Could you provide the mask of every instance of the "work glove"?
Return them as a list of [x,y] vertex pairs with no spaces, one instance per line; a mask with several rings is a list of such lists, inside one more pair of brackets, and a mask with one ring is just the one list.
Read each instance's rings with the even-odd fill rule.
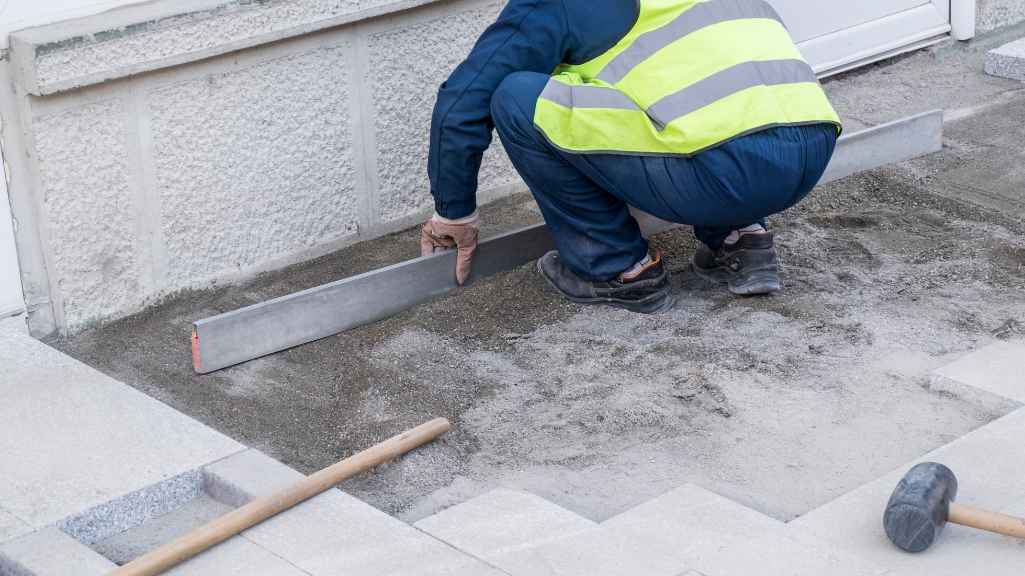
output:
[[460,286],[464,284],[470,274],[473,258],[477,248],[479,236],[479,215],[476,211],[471,215],[461,219],[453,220],[446,219],[436,214],[423,225],[421,232],[421,255],[425,256],[453,249],[457,249],[456,268],[456,281]]

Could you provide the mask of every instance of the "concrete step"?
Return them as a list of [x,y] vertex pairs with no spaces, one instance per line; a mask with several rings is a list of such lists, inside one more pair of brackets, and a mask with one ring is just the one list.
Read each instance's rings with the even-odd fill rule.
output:
[[1019,409],[866,485],[791,522],[787,527],[787,536],[802,541],[828,542],[835,548],[889,570],[891,574],[945,576],[980,573],[980,563],[984,561],[987,576],[1021,575],[1025,569],[1025,544],[1019,541],[957,526],[949,526],[930,550],[918,555],[905,554],[894,547],[886,537],[882,524],[882,514],[889,497],[900,478],[917,462],[936,461],[948,465],[959,478],[959,502],[999,511],[1022,512],[1025,505],[1025,452],[1021,439],[1025,438],[1025,409]]
[[496,555],[489,562],[511,574],[527,576],[570,575],[604,576],[619,575],[674,576],[693,568],[706,557],[718,553],[723,547],[782,531],[784,524],[694,485],[687,485],[607,520],[597,528],[527,548]]
[[535,495],[514,490],[498,489],[423,519],[415,523],[415,527],[467,553],[490,562],[498,556],[593,530],[599,525]]

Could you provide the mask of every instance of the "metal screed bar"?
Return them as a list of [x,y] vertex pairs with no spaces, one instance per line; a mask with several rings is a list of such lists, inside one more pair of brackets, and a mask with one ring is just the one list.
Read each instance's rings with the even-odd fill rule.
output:
[[[195,322],[192,339],[194,368],[199,373],[205,374],[323,338],[388,317],[455,290],[453,253],[411,260]],[[943,111],[931,111],[842,137],[822,182],[828,182],[856,173],[940,150],[942,146]],[[509,270],[536,259],[555,246],[544,224],[524,228],[482,242],[474,263],[473,278],[478,279]],[[645,233],[653,234],[676,226],[645,214],[637,214]]]

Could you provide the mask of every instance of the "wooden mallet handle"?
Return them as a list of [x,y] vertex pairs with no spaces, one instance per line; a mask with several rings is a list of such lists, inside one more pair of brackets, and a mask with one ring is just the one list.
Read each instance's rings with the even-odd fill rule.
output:
[[948,522],[1008,536],[1025,539],[1025,519],[1010,516],[987,511],[969,506],[952,503],[949,508],[948,517]]
[[451,428],[449,421],[443,418],[439,418],[407,431],[309,476],[276,493],[258,498],[233,511],[191,531],[177,539],[130,562],[111,572],[109,576],[155,576],[244,531],[282,512],[331,488],[344,480],[395,458],[418,447],[433,441]]

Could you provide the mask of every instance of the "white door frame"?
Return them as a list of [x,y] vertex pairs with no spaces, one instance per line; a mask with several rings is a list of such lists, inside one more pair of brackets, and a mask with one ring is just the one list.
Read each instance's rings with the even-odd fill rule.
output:
[[[860,7],[862,13],[856,16],[852,14],[853,21],[846,25],[841,24],[843,17],[836,15],[834,29],[814,31],[814,22],[807,19],[828,8],[818,3],[811,12],[803,10],[801,2],[811,0],[779,0],[779,7],[785,19],[795,19],[794,31],[804,30],[797,39],[801,50],[820,76],[827,76],[862,66],[866,64],[942,41],[951,36],[951,4],[965,0],[906,0],[894,4],[895,12],[869,19],[871,11],[884,7],[886,3],[874,0],[870,3],[877,8]],[[973,4],[975,0],[966,0]]]
[[24,304],[20,272],[17,259],[13,229],[13,222],[7,190],[7,175],[6,164],[3,160],[3,150],[0,146],[0,317],[21,313],[24,309]]

